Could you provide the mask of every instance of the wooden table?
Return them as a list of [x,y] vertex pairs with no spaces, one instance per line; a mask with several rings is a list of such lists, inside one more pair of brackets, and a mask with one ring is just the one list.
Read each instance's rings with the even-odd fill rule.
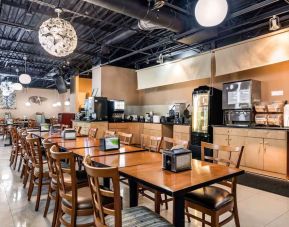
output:
[[130,191],[130,206],[138,206],[138,197],[137,182],[141,183],[173,197],[173,224],[178,227],[184,227],[184,196],[187,192],[225,180],[244,173],[244,171],[239,169],[214,164],[197,160],[192,160],[192,170],[175,173],[163,170],[160,162],[155,162],[148,164],[135,165],[119,168],[120,174],[129,179]]
[[133,166],[152,163],[156,163],[160,165],[161,165],[162,160],[162,156],[160,153],[145,151],[141,151],[143,152],[133,152],[122,154],[109,155],[105,156],[93,157],[91,160],[102,165],[106,166],[122,168],[124,167]]
[[66,140],[62,138],[49,138],[48,140],[53,143],[57,143],[58,145],[64,149],[68,150],[70,149],[85,148],[94,147],[98,147],[99,145],[99,140],[97,139],[85,137],[77,137],[76,139],[72,140]]
[[144,151],[145,149],[137,147],[125,145],[121,145],[120,149],[107,151],[100,150],[100,147],[92,147],[86,148],[72,149],[68,150],[78,155],[81,156],[90,155],[91,157],[104,156],[113,155],[126,154],[124,153],[139,152]]

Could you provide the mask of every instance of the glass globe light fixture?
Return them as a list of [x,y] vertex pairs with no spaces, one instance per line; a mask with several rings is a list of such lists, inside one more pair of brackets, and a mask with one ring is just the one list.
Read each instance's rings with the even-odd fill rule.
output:
[[59,18],[59,16],[62,11],[60,8],[55,8],[55,12],[59,14],[57,18],[51,18],[43,22],[40,27],[38,35],[41,46],[50,54],[57,57],[64,57],[74,52],[76,48],[77,44],[77,37],[76,32],[72,25],[67,21]]
[[13,85],[12,83],[12,88],[16,91],[20,91],[24,88],[23,87],[21,83],[14,83]]
[[64,103],[65,106],[69,106],[70,105],[70,101],[68,100],[67,99]]
[[22,73],[19,77],[19,82],[23,84],[30,84],[31,83],[31,79],[30,75],[29,75],[25,73],[23,75]]
[[223,22],[227,15],[228,11],[228,5],[227,0],[198,0],[198,1],[195,8],[195,16],[197,21],[201,26],[206,27],[212,27],[218,25]]

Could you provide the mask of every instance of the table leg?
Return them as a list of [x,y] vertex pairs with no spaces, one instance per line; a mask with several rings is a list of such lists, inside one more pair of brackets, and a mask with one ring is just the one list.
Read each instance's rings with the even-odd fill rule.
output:
[[174,196],[173,199],[173,222],[174,226],[179,227],[183,227],[185,226],[184,217],[184,211],[185,207],[184,196],[182,195],[178,196]]
[[130,195],[130,207],[133,207],[138,206],[138,187],[137,182],[131,179],[128,180],[129,185]]

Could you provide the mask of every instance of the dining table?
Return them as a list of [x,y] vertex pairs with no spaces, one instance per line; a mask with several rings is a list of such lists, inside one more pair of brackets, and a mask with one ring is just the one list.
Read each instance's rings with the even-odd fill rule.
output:
[[[138,205],[138,182],[160,192],[167,194],[173,198],[173,224],[177,227],[185,227],[185,222],[184,220],[185,216],[184,212],[185,202],[185,194],[189,192],[218,182],[236,177],[244,173],[244,170],[203,161],[193,159],[191,165],[191,170],[188,170],[177,173],[162,169],[162,161],[152,161],[141,164],[141,160],[138,165],[126,165],[119,159],[119,169],[120,175],[128,178],[130,194],[130,206],[133,207]],[[111,165],[116,165],[117,161],[112,162],[109,158],[108,160],[102,159],[96,159],[100,162],[109,164],[111,161]],[[129,153],[124,155],[129,156]]]
[[72,149],[83,148],[98,147],[100,144],[99,139],[92,138],[86,137],[77,137],[74,139],[55,138],[48,138],[48,142],[49,141],[52,143],[57,143],[58,145],[59,146],[66,150]]

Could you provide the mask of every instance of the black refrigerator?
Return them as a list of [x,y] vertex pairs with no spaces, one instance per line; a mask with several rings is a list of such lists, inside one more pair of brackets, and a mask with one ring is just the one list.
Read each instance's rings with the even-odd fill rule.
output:
[[[215,88],[210,87],[206,86],[201,86],[197,88],[192,92],[192,125],[191,140],[191,144],[190,148],[193,154],[193,158],[201,158],[201,141],[212,143],[213,141],[213,125],[219,125],[223,123],[222,98],[222,91]],[[210,152],[206,155],[211,155],[211,152],[207,151]]]

